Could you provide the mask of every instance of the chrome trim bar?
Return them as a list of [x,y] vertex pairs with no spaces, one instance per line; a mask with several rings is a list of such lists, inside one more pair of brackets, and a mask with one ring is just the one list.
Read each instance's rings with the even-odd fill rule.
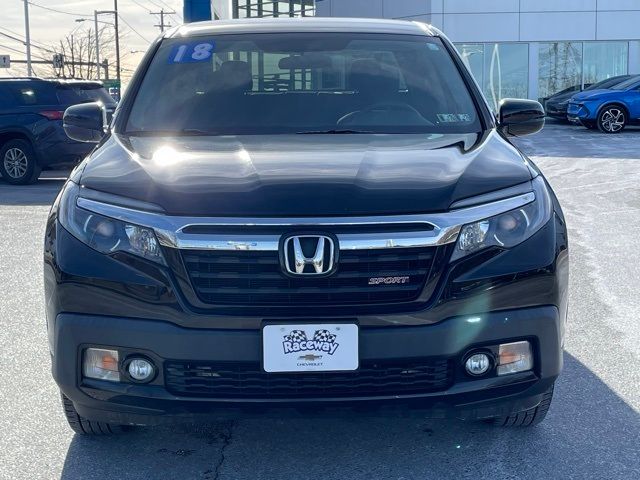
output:
[[[251,227],[260,226],[305,227],[353,226],[364,225],[384,225],[388,227],[394,224],[423,224],[426,231],[338,234],[339,250],[353,250],[409,248],[443,245],[455,242],[463,225],[479,221],[523,206],[535,200],[535,192],[527,193],[481,205],[435,214],[402,215],[392,216],[293,218],[244,218],[172,216],[109,204],[82,197],[77,197],[77,206],[101,215],[153,229],[162,245],[173,248],[184,249],[234,251],[239,250],[264,251],[278,251],[280,235],[251,234]],[[186,234],[183,229],[193,226],[243,227],[247,229],[247,234]]]

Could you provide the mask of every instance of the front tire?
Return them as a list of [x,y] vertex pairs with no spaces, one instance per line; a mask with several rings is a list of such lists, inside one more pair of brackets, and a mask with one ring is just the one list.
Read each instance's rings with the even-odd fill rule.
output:
[[617,105],[612,105],[604,108],[598,116],[597,124],[600,131],[609,134],[613,134],[622,132],[626,126],[627,122],[626,112],[623,108]]
[[61,392],[61,396],[63,411],[70,427],[77,434],[91,436],[105,436],[120,433],[124,431],[124,427],[119,425],[109,424],[110,423],[92,421],[80,416],[74,406],[70,399]]
[[30,184],[37,181],[41,172],[41,168],[37,163],[36,155],[32,147],[27,141],[19,139],[15,139],[7,141],[0,149],[0,172],[6,181],[11,184],[18,185]]
[[544,395],[542,400],[539,405],[527,410],[495,418],[488,420],[491,424],[502,427],[532,427],[542,422],[545,418],[547,414],[553,398],[554,387],[552,386]]

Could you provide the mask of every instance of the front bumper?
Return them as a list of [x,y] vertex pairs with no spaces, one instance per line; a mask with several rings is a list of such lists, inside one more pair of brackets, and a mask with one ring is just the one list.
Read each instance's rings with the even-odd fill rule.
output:
[[568,106],[566,116],[569,121],[573,123],[580,123],[587,120],[592,120],[594,119],[591,111],[587,105],[583,104],[578,104],[570,103]]
[[[213,306],[199,310],[185,294],[190,285],[173,270],[126,254],[106,256],[81,243],[58,224],[55,204],[46,227],[44,261],[45,305],[54,379],[84,418],[122,424],[150,424],[189,419],[203,415],[218,418],[265,414],[283,415],[351,411],[385,412],[393,410],[438,416],[451,415],[463,418],[486,418],[520,411],[536,406],[558,376],[562,366],[562,346],[567,307],[568,258],[567,231],[559,206],[554,196],[554,217],[528,240],[508,250],[486,250],[454,263],[444,262],[429,288],[434,292],[424,305],[403,304],[350,309],[328,305],[291,309],[244,309],[229,311]],[[232,397],[188,396],[167,388],[164,368],[165,362],[245,362],[260,366],[262,358],[261,327],[266,323],[299,323],[308,319],[318,324],[346,320],[360,325],[360,362],[411,362],[421,359],[447,359],[454,371],[447,385],[408,393],[389,390],[371,396],[356,390],[352,396],[314,396],[246,398],[241,391]],[[82,350],[90,346],[114,347],[127,353],[138,352],[150,357],[160,369],[152,384],[115,383],[81,378]],[[473,380],[462,371],[462,362],[470,347],[493,345],[529,339],[534,351],[534,370],[517,374]]]
[[567,104],[561,105],[551,104],[547,104],[545,108],[547,108],[545,112],[547,116],[557,119],[567,120],[567,112],[568,106]]
[[[203,416],[219,419],[261,415],[329,415],[354,412],[381,414],[399,411],[404,415],[413,412],[422,416],[453,416],[466,419],[489,418],[535,407],[560,373],[562,366],[562,341],[563,319],[554,305],[489,313],[473,316],[457,316],[432,325],[390,328],[362,328],[360,335],[360,361],[410,360],[424,357],[452,359],[454,382],[445,390],[421,394],[337,397],[333,398],[241,398],[192,397],[172,395],[165,387],[163,365],[166,360],[219,362],[238,361],[259,363],[263,354],[260,331],[186,329],[169,323],[138,319],[70,314],[58,314],[53,328],[52,363],[53,376],[64,394],[71,399],[80,414],[89,419],[120,424],[152,424],[189,420]],[[84,379],[80,375],[81,352],[85,346],[115,346],[122,350],[140,352],[153,359],[159,368],[159,374],[152,384],[145,385]],[[532,343],[535,362],[533,371],[473,380],[462,372],[462,361],[469,348],[512,341],[526,339]]]

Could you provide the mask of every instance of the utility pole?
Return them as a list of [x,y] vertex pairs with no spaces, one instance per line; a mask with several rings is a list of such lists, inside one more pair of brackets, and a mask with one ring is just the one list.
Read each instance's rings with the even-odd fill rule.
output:
[[94,20],[96,33],[95,37],[96,49],[96,64],[98,67],[98,79],[101,79],[100,68],[99,42],[98,23],[98,15],[103,14],[113,14],[114,16],[116,59],[116,78],[120,83],[121,77],[120,45],[119,38],[119,27],[118,4],[117,0],[114,0],[114,10],[94,11]]
[[97,79],[99,80],[101,79],[100,58],[99,34],[98,25],[98,17],[99,11],[94,11],[94,17],[95,39],[96,60],[97,72]]
[[71,43],[70,47],[71,53],[71,77],[75,79],[75,61],[74,44],[75,44],[74,40],[74,36],[75,35],[71,34]]
[[160,12],[150,12],[150,14],[155,15],[159,15],[160,17],[160,23],[153,26],[159,27],[161,32],[164,32],[165,28],[173,26],[169,24],[165,24],[164,19],[165,15],[172,15],[177,13],[174,11],[170,11],[168,12],[163,10],[162,8]]
[[25,29],[26,45],[27,62],[27,66],[28,76],[32,76],[33,74],[31,59],[30,31],[29,12],[29,7],[28,0],[24,0]]
[[118,1],[114,0],[115,29],[115,35],[116,57],[116,78],[120,83],[121,77],[121,69],[120,54],[119,31],[119,24],[118,5]]

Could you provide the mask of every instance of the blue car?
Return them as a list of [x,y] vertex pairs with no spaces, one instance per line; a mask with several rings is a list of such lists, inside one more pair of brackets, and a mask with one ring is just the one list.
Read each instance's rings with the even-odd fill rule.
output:
[[625,81],[608,89],[600,89],[580,92],[572,97],[568,105],[567,118],[572,122],[581,124],[588,128],[598,128],[605,133],[619,133],[629,124],[640,124],[640,75],[636,75]]

